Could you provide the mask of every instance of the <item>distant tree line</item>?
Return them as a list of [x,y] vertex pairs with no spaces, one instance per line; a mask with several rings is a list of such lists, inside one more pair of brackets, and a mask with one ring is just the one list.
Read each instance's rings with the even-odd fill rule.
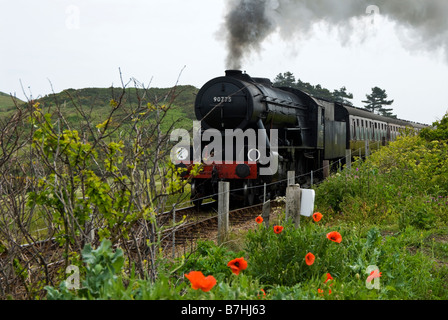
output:
[[[339,102],[343,104],[353,106],[353,102],[349,101],[353,99],[353,94],[348,92],[346,87],[344,86],[339,89],[330,90],[321,86],[320,84],[314,85],[295,78],[292,72],[285,72],[277,75],[272,84],[277,87],[289,87],[301,90],[315,97],[330,101]],[[372,90],[371,94],[366,94],[366,100],[361,101],[365,104],[364,108],[369,111],[387,117],[396,118],[397,116],[392,113],[393,108],[386,108],[394,102],[394,100],[387,100],[388,96],[385,90],[375,86]]]

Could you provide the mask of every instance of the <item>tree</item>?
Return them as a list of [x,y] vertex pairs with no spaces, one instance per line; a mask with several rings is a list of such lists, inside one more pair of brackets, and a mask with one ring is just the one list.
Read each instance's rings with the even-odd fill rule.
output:
[[283,73],[278,74],[274,80],[274,85],[278,87],[291,87],[296,88],[296,83],[295,76],[290,72],[284,72],[286,73],[281,74]]
[[337,90],[336,89],[333,91],[333,95],[335,102],[340,102],[338,103],[346,104],[351,106],[354,104],[348,100],[346,99],[353,99],[353,94],[351,93],[347,93],[347,90],[345,86],[344,86]]
[[378,87],[374,87],[371,94],[366,95],[367,100],[361,101],[366,104],[365,109],[377,114],[389,117],[397,118],[395,114],[394,116],[391,111],[394,109],[390,108],[384,108],[384,106],[388,106],[392,104],[395,100],[386,100],[388,96],[387,95],[385,90]]

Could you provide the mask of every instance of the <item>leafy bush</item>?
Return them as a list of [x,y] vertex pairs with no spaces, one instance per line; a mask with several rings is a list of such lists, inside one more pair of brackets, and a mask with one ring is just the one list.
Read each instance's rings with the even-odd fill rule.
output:
[[67,288],[66,280],[61,282],[58,289],[51,286],[46,286],[48,300],[100,300],[107,299],[119,300],[164,299],[180,299],[179,293],[185,287],[182,285],[176,287],[170,284],[167,277],[162,273],[155,283],[136,278],[133,271],[129,276],[123,273],[124,262],[123,251],[120,249],[113,251],[111,242],[108,240],[103,240],[100,246],[94,250],[88,243],[84,248],[82,252],[83,260],[86,265],[86,272],[85,279],[82,283],[82,287],[77,290],[71,290]]
[[440,141],[444,140],[447,141],[448,139],[448,113],[446,113],[441,120],[437,121],[433,123],[432,127],[428,128],[425,128],[421,130],[420,135],[422,137],[428,141],[432,141],[436,140]]
[[444,141],[433,141],[429,142],[416,135],[407,135],[399,138],[394,142],[374,153],[363,162],[359,160],[353,163],[351,169],[333,175],[316,189],[316,200],[318,207],[331,213],[333,217],[355,222],[364,220],[364,223],[381,225],[396,224],[402,229],[409,225],[424,229],[446,224],[448,217],[447,210],[443,210],[442,201],[436,203],[430,199],[445,199],[448,194],[448,160],[446,156],[448,152],[448,144]]

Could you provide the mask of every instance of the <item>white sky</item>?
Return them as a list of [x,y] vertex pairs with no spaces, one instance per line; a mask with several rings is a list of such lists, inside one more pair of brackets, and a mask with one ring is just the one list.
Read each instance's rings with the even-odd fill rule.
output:
[[[151,87],[170,87],[175,84],[181,71],[185,67],[179,79],[179,84],[200,87],[210,79],[224,74],[226,51],[225,43],[219,37],[224,14],[225,0],[114,0],[18,0],[12,1],[0,0],[0,91],[13,94],[25,100],[20,81],[27,96],[35,98],[52,92],[51,85],[56,93],[68,88],[75,88],[120,86],[119,67],[125,81],[134,78],[147,85],[151,82]],[[353,92],[355,105],[363,107],[361,102],[374,86],[382,87],[395,102],[392,106],[399,118],[430,124],[444,115],[448,110],[448,64],[443,52],[421,52],[405,50],[391,23],[376,15],[374,22],[358,32],[364,41],[354,41],[343,46],[333,33],[319,30],[312,39],[297,41],[290,39],[284,41],[277,34],[268,38],[263,45],[261,53],[252,55],[243,68],[249,75],[273,79],[279,73],[291,71],[297,79],[326,87],[331,90],[346,86],[349,92]]]

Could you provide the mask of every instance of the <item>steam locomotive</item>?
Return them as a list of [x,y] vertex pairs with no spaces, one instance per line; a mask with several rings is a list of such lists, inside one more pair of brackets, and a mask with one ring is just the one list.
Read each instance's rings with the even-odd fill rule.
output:
[[[348,155],[365,156],[366,143],[371,150],[396,139],[401,129],[407,127],[419,130],[426,125],[381,116],[366,110],[317,98],[297,89],[286,87],[274,87],[269,79],[252,77],[239,70],[227,70],[225,76],[215,78],[207,82],[198,92],[195,103],[195,114],[199,124],[197,134],[203,139],[197,139],[193,145],[181,147],[177,146],[174,160],[177,166],[186,168],[184,178],[191,178],[191,198],[196,205],[200,204],[204,198],[214,196],[218,193],[218,181],[230,181],[230,201],[251,205],[263,199],[266,191],[262,186],[267,185],[268,198],[273,198],[284,193],[286,186],[287,171],[294,171],[298,177],[296,182],[302,185],[309,184],[310,176],[304,174],[316,170],[315,179],[322,178],[323,160],[342,160],[342,165]],[[189,177],[192,164],[202,162],[202,171],[197,175]]]

